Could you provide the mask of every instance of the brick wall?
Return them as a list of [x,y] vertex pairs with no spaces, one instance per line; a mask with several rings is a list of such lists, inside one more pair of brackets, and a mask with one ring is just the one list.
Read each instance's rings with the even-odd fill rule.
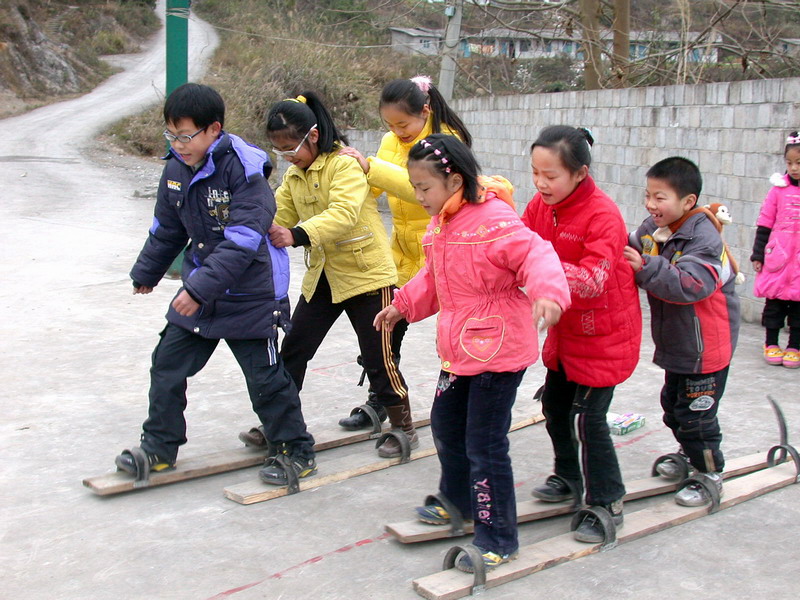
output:
[[[786,132],[800,128],[800,78],[724,83],[513,96],[481,97],[457,100],[452,104],[475,137],[473,146],[485,173],[506,176],[517,188],[515,196],[520,212],[534,193],[530,171],[529,147],[539,130],[548,125],[559,124],[590,127],[595,138],[591,173],[601,188],[616,200],[630,229],[644,220],[643,195],[644,174],[649,166],[666,156],[681,155],[698,163],[705,182],[700,204],[720,202],[729,206],[734,222],[725,228],[724,237],[748,279],[739,289],[744,320],[758,321],[763,302],[752,297],[753,272],[748,261],[760,204],[769,188],[768,178],[775,171],[783,172],[782,149]],[[372,155],[377,149],[382,132],[348,132],[353,145]]]

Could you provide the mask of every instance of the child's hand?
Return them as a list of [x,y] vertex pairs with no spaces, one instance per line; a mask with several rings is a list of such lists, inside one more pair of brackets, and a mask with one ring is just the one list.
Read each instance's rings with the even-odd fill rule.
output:
[[152,292],[154,288],[149,286],[140,285],[140,286],[134,288],[133,290],[133,294],[148,294]]
[[200,308],[200,304],[196,302],[186,290],[182,290],[172,302],[172,306],[181,316],[191,316]]
[[356,159],[359,163],[361,167],[365,174],[369,172],[369,163],[359,151],[353,147],[347,146],[342,148],[339,152],[340,155],[350,156]]
[[643,264],[643,260],[641,254],[634,248],[630,246],[625,246],[623,249],[623,256],[629,264],[634,272],[639,272],[642,268]]
[[562,307],[556,302],[546,298],[538,298],[534,301],[533,308],[533,318],[540,332],[556,324],[559,320],[562,313]]
[[273,224],[268,231],[270,239],[274,247],[279,248],[290,247],[294,245],[295,241],[294,236],[290,229]]
[[380,331],[382,327],[388,331],[392,331],[397,322],[403,318],[403,315],[393,305],[389,305],[378,313],[374,319],[373,324],[376,330]]
[[760,261],[752,261],[752,264],[754,272],[761,272],[761,271],[763,267],[763,263]]

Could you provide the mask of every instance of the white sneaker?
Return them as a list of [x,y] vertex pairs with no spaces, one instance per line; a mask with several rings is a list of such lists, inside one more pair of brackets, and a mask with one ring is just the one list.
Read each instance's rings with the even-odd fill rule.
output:
[[[701,484],[695,483],[691,483],[676,493],[675,500],[678,505],[689,507],[696,507],[703,506],[711,502],[711,498],[706,490]],[[708,473],[696,473],[696,478],[701,476],[706,478],[716,485],[720,496],[722,496],[722,477],[720,473],[716,472],[710,472]]]
[[[663,461],[656,466],[656,470],[658,474],[666,479],[675,480],[680,478],[683,472],[682,465],[678,464],[675,460],[670,458]],[[688,458],[680,451],[675,454],[680,455],[688,467],[690,476],[693,474],[693,468],[689,463]]]

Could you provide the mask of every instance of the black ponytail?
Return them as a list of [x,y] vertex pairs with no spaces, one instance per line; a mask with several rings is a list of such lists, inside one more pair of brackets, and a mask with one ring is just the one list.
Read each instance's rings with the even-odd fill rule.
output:
[[454,136],[440,133],[430,135],[416,143],[410,150],[408,160],[409,165],[415,161],[425,161],[435,173],[445,178],[454,173],[460,174],[463,179],[463,199],[472,203],[477,202],[480,196],[480,186],[478,179],[480,172],[480,167],[473,153],[464,143]]
[[317,143],[320,153],[331,152],[336,142],[347,146],[348,140],[337,128],[331,115],[318,96],[313,91],[306,91],[295,99],[288,99],[277,103],[270,110],[266,119],[266,130],[268,135],[279,132],[285,132],[293,139],[301,140],[316,123],[319,136]]
[[396,79],[385,85],[382,91],[379,103],[379,108],[391,104],[399,105],[403,111],[411,115],[419,115],[427,103],[430,107],[432,116],[432,133],[440,133],[442,125],[445,125],[454,131],[469,148],[472,143],[472,137],[465,125],[455,112],[451,109],[437,88],[431,83],[427,77],[418,77],[419,84],[410,79]]

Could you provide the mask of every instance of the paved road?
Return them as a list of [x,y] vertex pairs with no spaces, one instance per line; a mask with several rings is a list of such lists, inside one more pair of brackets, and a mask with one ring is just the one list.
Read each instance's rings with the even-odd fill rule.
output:
[[[237,598],[412,599],[411,579],[437,570],[448,541],[407,548],[382,537],[382,523],[409,518],[409,509],[436,486],[438,466],[431,458],[295,496],[244,507],[223,498],[222,488],[255,478],[254,469],[108,499],[98,499],[80,485],[81,478],[111,470],[116,452],[135,443],[145,414],[149,358],[176,282],[165,282],[150,296],[133,298],[127,273],[149,227],[158,164],[99,152],[92,138],[105,124],[160,99],[164,38],[158,37],[146,53],[125,59],[127,69],[86,96],[2,121],[0,144],[5,224],[0,265],[0,346],[4,384],[0,393],[0,572],[4,573],[0,597],[15,599],[64,598]],[[544,598],[558,600],[582,597],[693,600],[699,598],[796,598],[800,590],[794,566],[800,558],[796,540],[800,534],[797,489],[787,489],[682,527],[486,592],[486,599]],[[799,373],[765,366],[760,359],[761,329],[745,326],[721,415],[730,457],[768,448],[775,440],[775,426],[763,394],[773,393],[783,401],[794,437],[800,429]],[[253,423],[240,373],[224,346],[190,386],[189,441],[181,456],[194,456],[236,445],[235,433]],[[354,337],[343,319],[315,359],[304,392],[304,406],[312,431],[325,430],[366,395],[353,385],[359,374]],[[618,439],[624,472],[633,479],[645,475],[654,457],[675,447],[660,421],[656,399],[661,373],[648,362],[653,348],[646,341],[637,373],[618,389],[615,410],[645,413],[649,424],[639,432]],[[432,320],[411,328],[402,362],[417,408],[429,406],[436,374]],[[550,447],[542,425],[512,435],[512,453],[521,496],[550,470]],[[192,20],[190,38],[196,67],[212,51],[215,37],[204,24]],[[518,402],[520,413],[539,412],[530,397],[543,378],[538,364],[528,371]],[[524,545],[565,531],[564,519],[522,527]],[[320,455],[320,475],[335,457],[361,455],[373,459],[373,450],[366,444]],[[303,258],[295,251],[292,296],[297,297]]]

